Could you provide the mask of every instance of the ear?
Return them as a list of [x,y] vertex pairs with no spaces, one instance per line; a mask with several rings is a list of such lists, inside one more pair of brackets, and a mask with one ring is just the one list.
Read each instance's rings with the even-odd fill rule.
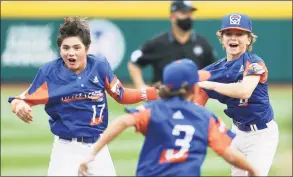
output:
[[91,46],[86,46],[85,49],[87,55],[88,55],[89,47]]
[[248,41],[247,45],[251,45],[252,41],[252,39],[249,35],[248,37]]

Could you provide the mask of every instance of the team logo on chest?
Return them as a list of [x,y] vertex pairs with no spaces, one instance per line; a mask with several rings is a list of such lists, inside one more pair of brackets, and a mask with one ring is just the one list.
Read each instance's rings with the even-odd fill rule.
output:
[[95,76],[93,80],[93,83],[98,83],[99,81],[97,76]]
[[239,73],[244,71],[244,66],[242,64],[239,71]]

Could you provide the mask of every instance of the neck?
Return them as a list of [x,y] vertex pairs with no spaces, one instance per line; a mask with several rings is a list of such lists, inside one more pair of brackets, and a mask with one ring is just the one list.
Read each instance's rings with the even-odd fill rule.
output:
[[78,74],[80,73],[85,69],[86,65],[86,64],[83,65],[79,68],[71,72],[75,72],[73,73]]
[[230,61],[240,58],[241,55],[245,53],[245,50],[244,52],[234,55],[228,54],[227,52],[227,61]]
[[188,31],[184,31],[180,29],[177,27],[173,27],[172,31],[175,38],[179,43],[184,44],[190,39],[191,34],[191,30]]

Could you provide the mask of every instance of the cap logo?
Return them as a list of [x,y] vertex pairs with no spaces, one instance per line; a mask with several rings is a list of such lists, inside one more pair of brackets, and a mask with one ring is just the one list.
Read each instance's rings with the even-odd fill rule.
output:
[[187,6],[193,7],[192,6],[192,1],[183,1],[183,3]]
[[241,16],[237,14],[233,14],[231,15],[230,16],[230,24],[233,25],[240,25]]

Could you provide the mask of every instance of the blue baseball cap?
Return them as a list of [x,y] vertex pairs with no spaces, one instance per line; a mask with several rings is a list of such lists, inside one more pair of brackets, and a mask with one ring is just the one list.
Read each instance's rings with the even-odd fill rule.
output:
[[226,15],[222,20],[222,25],[220,30],[218,31],[220,32],[224,30],[231,29],[237,29],[249,32],[252,32],[252,23],[250,19],[247,15],[237,13],[233,13],[233,14]]
[[165,85],[172,90],[176,90],[180,88],[185,81],[190,87],[197,83],[199,81],[198,68],[196,64],[191,60],[186,58],[183,59],[174,61],[165,66],[163,70],[163,84]]

